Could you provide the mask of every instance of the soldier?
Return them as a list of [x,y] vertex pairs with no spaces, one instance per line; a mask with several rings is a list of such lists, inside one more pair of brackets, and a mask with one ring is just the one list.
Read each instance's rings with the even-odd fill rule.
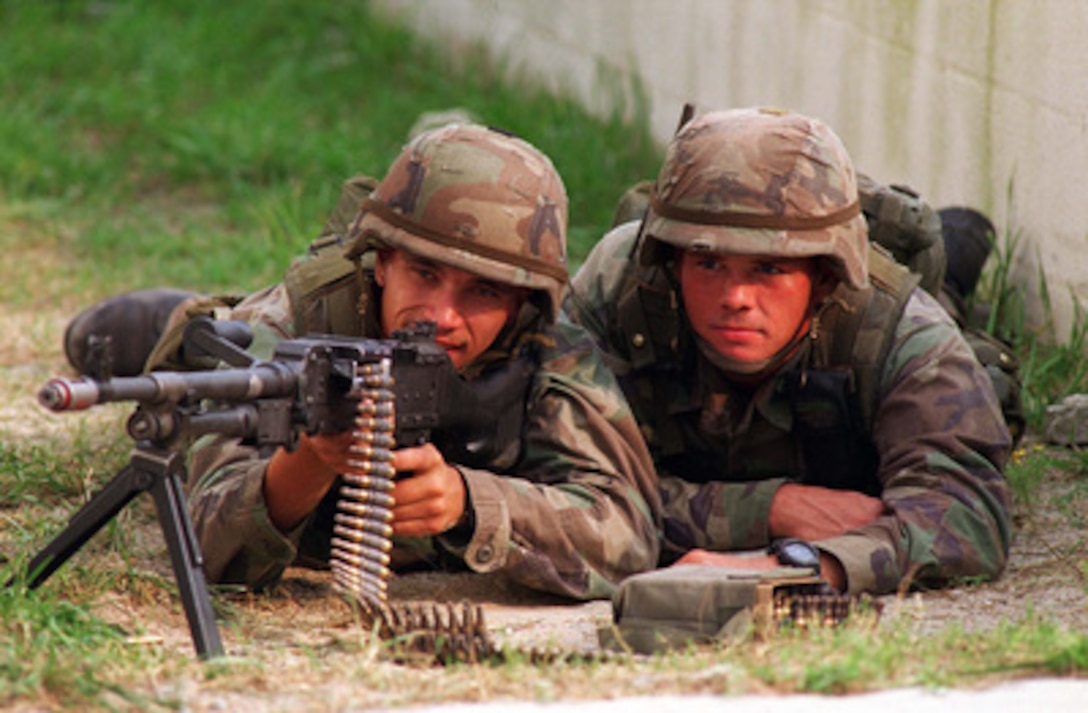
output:
[[916,286],[918,278],[868,241],[866,222],[860,211],[856,173],[840,140],[823,122],[798,114],[759,109],[712,112],[687,123],[671,141],[644,220],[621,225],[601,239],[574,278],[563,306],[573,320],[589,329],[605,351],[647,439],[658,471],[664,511],[663,563],[707,563],[761,570],[783,564],[817,568],[832,585],[846,592],[886,593],[913,585],[947,584],[963,577],[997,577],[1005,564],[1010,539],[1009,492],[1002,471],[1010,450],[1010,438],[989,379],[951,319],[932,297]]
[[[292,266],[283,282],[244,298],[228,315],[254,324],[256,346],[312,332],[381,338],[420,319],[437,323],[436,340],[465,379],[488,378],[529,359],[529,376],[510,382],[525,393],[509,416],[523,420],[519,436],[482,468],[449,463],[433,444],[396,449],[392,465],[400,476],[392,489],[393,568],[432,566],[501,573],[526,586],[578,599],[607,598],[623,577],[655,566],[658,559],[659,504],[652,463],[621,391],[584,330],[556,320],[561,292],[566,282],[566,193],[560,178],[546,156],[524,141],[479,125],[460,124],[427,131],[410,142],[376,186],[354,186],[363,203],[345,236],[328,229],[306,259]],[[210,580],[264,587],[276,581],[292,562],[327,564],[339,476],[347,467],[350,433],[339,436],[303,436],[297,448],[262,458],[257,451],[224,436],[195,444],[191,451],[189,505]],[[168,361],[179,318],[201,311],[198,299],[179,308],[151,363]]]

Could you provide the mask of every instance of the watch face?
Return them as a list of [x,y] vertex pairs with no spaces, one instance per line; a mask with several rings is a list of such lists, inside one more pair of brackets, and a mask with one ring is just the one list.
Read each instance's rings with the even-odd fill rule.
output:
[[792,566],[803,567],[819,568],[820,564],[818,551],[811,544],[798,540],[784,540],[776,543],[776,552],[781,563]]

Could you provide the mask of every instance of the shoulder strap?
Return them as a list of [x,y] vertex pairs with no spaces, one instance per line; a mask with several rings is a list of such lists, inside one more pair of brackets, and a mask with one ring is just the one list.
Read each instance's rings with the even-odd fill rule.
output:
[[346,233],[363,200],[377,186],[377,179],[364,175],[358,175],[345,182],[337,205],[323,228],[320,236],[310,244],[305,255],[295,260],[288,269],[284,281],[292,306],[294,326],[297,334],[318,333],[333,333],[351,336],[365,335],[363,320],[360,315],[365,312],[360,302],[364,298],[367,269],[365,261],[358,264],[344,257]]
[[892,344],[896,327],[912,291],[918,285],[919,277],[898,263],[880,246],[870,243],[869,260],[870,287],[856,292],[841,287],[832,298],[832,306],[821,315],[812,356],[812,365],[816,368],[849,368],[853,375],[852,381],[862,422],[870,432],[878,401],[881,372]]
[[679,309],[675,292],[659,268],[640,269],[635,279],[628,280],[620,292],[616,307],[616,325],[622,338],[631,368],[636,370],[644,368],[675,352],[679,330]]
[[847,488],[877,495],[882,487],[876,475],[880,460],[872,444],[872,429],[878,402],[880,381],[885,359],[890,350],[900,315],[918,279],[874,245],[870,249],[869,264],[871,285],[864,290],[854,291],[842,288],[834,294],[814,325],[811,349],[806,365],[787,374],[784,383],[790,394],[793,414],[793,429],[802,453],[806,469],[805,482],[832,488]]
[[292,307],[294,325],[296,334],[333,333],[351,336],[363,335],[358,303],[362,293],[357,264],[343,256],[343,244],[338,235],[325,238],[320,238],[311,244],[305,256],[295,260],[287,270],[284,281]]
[[676,293],[662,268],[643,268],[635,271],[635,277],[627,281],[618,297],[614,322],[618,331],[618,341],[624,345],[626,362],[617,376],[645,433],[651,434],[652,448],[667,456],[684,452],[686,448],[683,436],[670,408],[673,394],[684,368],[680,324],[682,318]]

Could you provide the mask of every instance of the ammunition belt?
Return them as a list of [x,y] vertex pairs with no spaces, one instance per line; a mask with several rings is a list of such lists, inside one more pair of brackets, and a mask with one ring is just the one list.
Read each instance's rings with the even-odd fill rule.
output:
[[337,506],[331,543],[330,563],[335,587],[341,594],[356,601],[367,610],[384,607],[387,597],[392,529],[392,490],[395,474],[392,464],[395,424],[395,398],[389,361],[384,360],[379,363],[361,365],[356,375],[360,399],[355,424],[348,471],[343,474],[344,481]]

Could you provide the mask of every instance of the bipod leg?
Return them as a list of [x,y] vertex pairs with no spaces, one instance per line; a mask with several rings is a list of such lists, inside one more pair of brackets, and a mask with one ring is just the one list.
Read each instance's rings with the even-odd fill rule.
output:
[[67,526],[30,561],[27,570],[29,577],[27,584],[31,590],[39,586],[74,554],[130,501],[139,493],[149,489],[151,482],[148,474],[133,467],[131,462],[71,517]]
[[223,650],[203,572],[203,560],[185,504],[180,477],[184,464],[179,453],[140,447],[134,452],[128,464],[69,520],[68,526],[37,554],[28,565],[28,587],[33,589],[38,587],[76,552],[139,493],[150,490],[153,495],[196,651],[203,658],[223,655]]
[[219,657],[224,653],[204,574],[202,555],[185,502],[180,474],[184,467],[181,454],[175,452],[142,450],[133,455],[133,463],[156,475],[151,489],[156,505],[160,523],[172,562],[175,578],[186,614],[195,648],[201,658]]

